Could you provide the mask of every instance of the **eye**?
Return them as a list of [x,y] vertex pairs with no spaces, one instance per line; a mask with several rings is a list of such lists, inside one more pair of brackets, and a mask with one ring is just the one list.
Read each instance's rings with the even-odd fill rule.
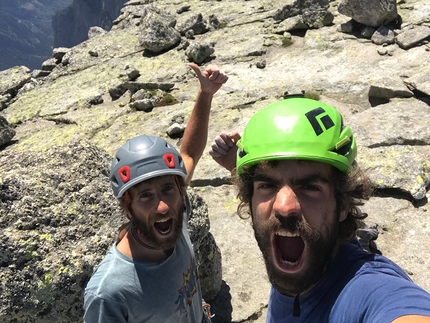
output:
[[161,193],[163,194],[167,197],[176,197],[178,193],[180,193],[179,187],[175,185],[177,184],[168,184],[164,186],[163,185]]
[[258,190],[260,190],[273,189],[277,187],[273,184],[268,182],[255,182],[254,184],[254,188]]
[[169,192],[175,189],[175,186],[171,184],[166,184],[167,185],[164,185],[162,190],[164,191],[162,192]]
[[306,190],[315,191],[319,191],[320,189],[320,187],[316,185],[310,184],[306,185],[304,185],[303,184],[302,189]]
[[148,198],[152,197],[152,193],[148,192],[142,192],[139,197],[142,198]]

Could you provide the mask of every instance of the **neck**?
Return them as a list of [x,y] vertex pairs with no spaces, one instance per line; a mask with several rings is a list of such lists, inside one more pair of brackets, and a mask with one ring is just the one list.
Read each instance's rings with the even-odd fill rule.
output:
[[157,250],[157,249],[149,245],[148,245],[141,240],[134,225],[130,228],[130,230],[131,234],[135,241],[139,243],[139,244],[145,248],[149,249],[150,250]]
[[117,245],[118,251],[135,261],[145,263],[151,263],[160,262],[168,258],[172,254],[173,250],[167,250],[157,249],[143,242],[133,226],[131,226],[121,241]]

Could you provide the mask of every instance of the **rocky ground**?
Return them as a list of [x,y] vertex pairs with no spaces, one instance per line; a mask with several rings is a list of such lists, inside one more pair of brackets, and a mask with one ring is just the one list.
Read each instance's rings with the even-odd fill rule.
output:
[[[430,30],[430,5],[424,0],[406,0],[396,5],[400,18],[392,27],[393,37],[376,40],[362,35],[365,26],[351,23],[349,17],[339,13],[339,2],[330,1],[323,17],[332,16],[332,22],[315,28],[286,31],[296,21],[275,19],[287,5],[278,1],[155,1],[154,5],[170,15],[143,10],[143,1],[129,1],[112,29],[70,49],[54,50],[54,58],[38,70],[18,68],[0,72],[0,112],[7,124],[0,118],[0,186],[1,190],[0,217],[1,242],[0,257],[0,319],[5,322],[76,322],[80,320],[82,291],[94,265],[98,263],[115,237],[115,228],[122,222],[108,187],[107,176],[111,156],[126,139],[141,133],[160,135],[179,147],[181,129],[185,128],[198,88],[198,82],[186,62],[204,57],[200,63],[203,69],[209,64],[219,65],[231,78],[214,99],[208,138],[213,138],[222,130],[243,130],[248,119],[259,109],[281,98],[285,91],[294,92],[302,90],[340,109],[356,136],[359,147],[358,163],[370,174],[377,191],[363,207],[369,216],[365,223],[379,231],[377,243],[382,252],[401,266],[415,282],[430,292],[430,234],[429,185],[430,137],[428,120],[430,115],[429,56],[428,37],[415,41]],[[235,213],[237,202],[228,172],[219,168],[205,152],[191,185],[207,204],[211,232],[222,255],[222,282],[219,293],[212,301],[215,322],[263,322],[270,287],[249,220],[240,220]],[[176,18],[175,28],[165,23],[173,48],[148,37],[157,34],[145,18],[151,16],[166,22]],[[157,54],[144,49],[149,43],[161,49]],[[192,34],[186,27],[190,19],[195,22]],[[316,5],[325,1],[309,1]]]

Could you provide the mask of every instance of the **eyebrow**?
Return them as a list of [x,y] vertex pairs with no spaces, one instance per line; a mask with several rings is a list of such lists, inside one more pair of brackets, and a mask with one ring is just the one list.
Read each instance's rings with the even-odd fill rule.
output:
[[[136,185],[134,189],[136,192],[142,192],[151,189],[151,181],[154,179],[152,178],[137,184]],[[164,182],[162,182],[162,186],[169,185],[177,186],[174,180],[166,179],[166,181]]]
[[[325,176],[320,173],[314,173],[298,178],[293,178],[290,182],[294,185],[308,185],[312,183],[321,183],[326,184],[330,183],[329,179]],[[272,176],[265,174],[256,174],[253,181],[254,182],[258,181],[272,183],[276,185],[277,185],[281,184],[281,180]]]

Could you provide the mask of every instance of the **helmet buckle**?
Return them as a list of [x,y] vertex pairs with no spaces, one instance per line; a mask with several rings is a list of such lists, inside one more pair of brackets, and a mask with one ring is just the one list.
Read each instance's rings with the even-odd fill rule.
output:
[[341,139],[337,144],[336,142],[335,149],[336,150],[338,150],[350,142],[351,142],[351,141],[350,137],[346,136],[345,137]]

